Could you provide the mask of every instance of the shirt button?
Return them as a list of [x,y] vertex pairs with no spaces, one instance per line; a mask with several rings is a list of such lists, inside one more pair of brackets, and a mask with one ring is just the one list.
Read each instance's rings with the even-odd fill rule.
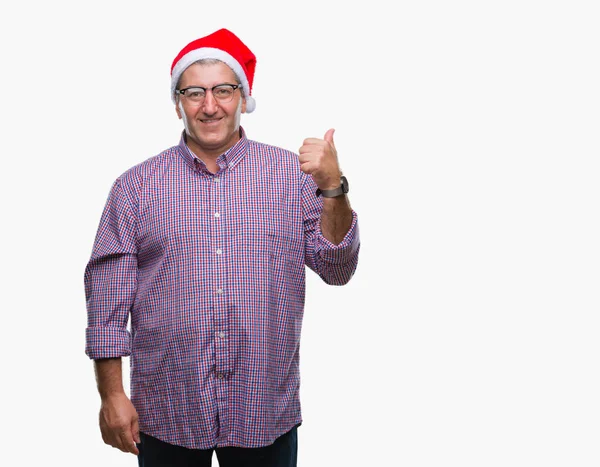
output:
[[216,252],[217,255],[221,255],[222,254],[222,250],[221,249],[217,249]]
[[221,373],[219,373],[218,376],[219,379],[223,379],[224,375]]
[[220,213],[216,212],[214,215],[215,218],[219,218],[220,217]]
[[220,288],[216,290],[217,295],[218,294],[222,294],[223,292],[224,291]]
[[215,183],[219,183],[220,181],[221,180],[217,177],[213,178],[213,179]]
[[218,335],[219,338],[223,339],[225,337],[225,333],[223,332],[219,332]]

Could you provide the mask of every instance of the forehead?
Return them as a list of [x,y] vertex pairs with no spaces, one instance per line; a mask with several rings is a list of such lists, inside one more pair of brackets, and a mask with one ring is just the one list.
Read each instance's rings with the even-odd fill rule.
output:
[[225,64],[221,62],[208,64],[193,64],[185,70],[181,76],[180,85],[181,88],[195,85],[199,86],[208,87],[223,83],[233,83],[237,82],[234,72]]

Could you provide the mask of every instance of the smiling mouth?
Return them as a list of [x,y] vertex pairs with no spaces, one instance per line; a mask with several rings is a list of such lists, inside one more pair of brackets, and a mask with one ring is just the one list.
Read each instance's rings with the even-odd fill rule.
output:
[[222,119],[220,118],[215,118],[211,119],[201,119],[200,121],[203,123],[215,123],[220,121]]

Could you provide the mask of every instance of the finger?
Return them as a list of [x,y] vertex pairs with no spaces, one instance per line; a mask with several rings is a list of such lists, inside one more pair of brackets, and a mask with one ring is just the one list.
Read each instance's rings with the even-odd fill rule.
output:
[[303,141],[303,145],[323,145],[324,141],[323,139],[317,138],[307,138]]
[[331,144],[331,145],[335,146],[334,144],[333,137],[335,130],[334,128],[330,129],[325,133],[324,140]]
[[107,428],[103,433],[103,439],[105,443],[106,444],[110,446],[118,449],[123,450],[121,446],[121,440],[117,432],[114,431]]
[[310,145],[308,146],[304,146],[299,149],[299,154],[314,154],[315,156],[320,154],[324,154],[325,152],[325,147],[323,146]]
[[132,433],[133,439],[135,443],[139,443],[141,442],[139,432],[139,426],[138,419],[139,418],[135,417],[132,423]]
[[319,150],[319,148],[322,148],[325,143],[324,141],[320,141],[322,145],[310,144],[301,146],[299,150],[299,153],[303,153],[314,152]]
[[101,435],[104,443],[110,445],[112,445],[110,441],[111,441],[109,437],[105,432],[104,430],[101,430]]
[[312,163],[308,162],[301,164],[300,168],[301,168],[302,171],[307,174],[312,174],[314,171],[314,166]]
[[312,145],[308,146],[304,146],[300,148],[298,153],[301,155],[311,155],[315,157],[320,157],[326,154],[331,152],[331,145],[323,141],[323,145],[321,146]]
[[130,427],[120,432],[119,437],[120,444],[119,448],[124,452],[130,452],[136,455],[140,454],[135,444]]
[[100,414],[100,428],[103,441],[106,444],[113,447],[117,447],[118,442],[115,439],[114,433],[108,426],[102,412]]
[[302,163],[313,161],[315,158],[314,154],[308,153],[303,153],[298,156],[298,159],[301,164]]

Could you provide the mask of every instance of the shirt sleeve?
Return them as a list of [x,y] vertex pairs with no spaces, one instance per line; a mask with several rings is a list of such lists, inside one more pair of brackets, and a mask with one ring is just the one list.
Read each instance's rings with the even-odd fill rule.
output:
[[131,355],[131,335],[127,328],[128,319],[136,291],[137,265],[137,252],[135,238],[136,220],[119,180],[113,184],[102,215],[90,259],[86,267],[84,277],[87,314],[86,343],[85,352],[91,359],[112,358]]
[[360,243],[357,213],[352,209],[352,222],[348,231],[340,244],[335,245],[323,236],[320,226],[320,218],[323,206],[323,200],[315,194],[317,187],[310,176],[303,176],[302,195],[305,237],[305,256],[307,266],[319,275],[329,285],[343,285],[349,282],[357,268]]

